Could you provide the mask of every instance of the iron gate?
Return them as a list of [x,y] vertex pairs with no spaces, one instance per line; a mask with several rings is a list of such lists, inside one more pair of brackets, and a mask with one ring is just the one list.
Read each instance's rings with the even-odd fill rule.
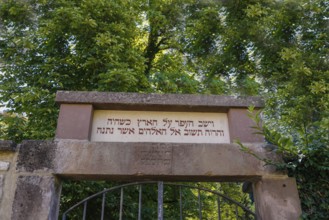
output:
[[[230,205],[230,210],[234,210],[235,219],[256,219],[256,214],[240,203],[225,195],[209,189],[196,186],[174,183],[165,183],[161,181],[156,182],[152,181],[153,182],[141,182],[131,183],[113,187],[109,189],[106,189],[84,199],[64,212],[62,216],[62,220],[77,219],[76,217],[70,217],[70,214],[78,208],[81,208],[81,219],[86,220],[88,215],[92,215],[92,219],[98,219],[105,220],[105,209],[107,208],[105,202],[107,197],[110,197],[112,192],[119,192],[120,197],[118,215],[119,220],[128,219],[132,219],[128,217],[124,217],[124,189],[130,187],[134,186],[138,188],[138,208],[137,213],[133,219],[143,220],[142,206],[143,206],[142,199],[143,187],[150,184],[157,184],[157,220],[164,220],[164,213],[165,209],[164,204],[164,186],[170,186],[178,189],[179,199],[178,198],[179,206],[179,217],[174,219],[178,219],[182,220],[185,219],[183,203],[184,199],[183,192],[185,188],[196,191],[197,209],[196,217],[190,217],[187,219],[203,219],[203,205],[201,200],[202,194],[208,193],[215,197],[217,205],[216,210],[217,215],[216,219],[220,220],[227,219],[222,211],[223,205]],[[96,199],[97,197],[101,202],[101,210],[98,217],[93,213],[87,213],[88,202]]]

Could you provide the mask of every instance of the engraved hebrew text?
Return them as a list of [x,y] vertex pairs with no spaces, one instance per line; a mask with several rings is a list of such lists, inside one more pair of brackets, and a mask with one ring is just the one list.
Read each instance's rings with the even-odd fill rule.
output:
[[91,140],[94,141],[119,142],[133,142],[182,143],[229,143],[229,137],[227,115],[223,113],[210,113],[188,112],[161,112],[139,111],[129,111],[95,110],[94,114]]

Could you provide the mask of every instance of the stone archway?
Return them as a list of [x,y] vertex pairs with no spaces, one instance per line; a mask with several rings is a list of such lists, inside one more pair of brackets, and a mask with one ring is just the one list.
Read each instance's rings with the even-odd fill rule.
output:
[[[247,106],[253,105],[261,109],[263,101],[254,97],[238,98],[218,96],[175,95],[82,92],[58,92],[56,101],[61,105],[56,138],[52,141],[25,141],[15,149],[11,147],[10,142],[1,142],[0,149],[1,169],[0,178],[1,199],[0,219],[57,219],[59,202],[61,179],[66,178],[86,180],[120,180],[139,181],[143,180],[182,181],[252,181],[258,219],[298,219],[301,212],[299,199],[295,180],[284,173],[275,171],[273,167],[265,166],[262,162],[250,155],[242,152],[232,141],[237,138],[260,156],[277,160],[275,153],[266,151],[262,146],[262,137],[253,135],[250,127],[253,123],[246,115]],[[124,117],[127,112],[136,112],[141,115],[155,114],[148,120],[177,120],[175,129],[180,129],[180,136],[192,136],[172,139],[176,131],[165,130],[169,135],[162,140],[159,136],[165,135],[162,125],[149,124],[150,127],[138,125],[138,120],[146,120],[146,116],[135,118],[129,114]],[[130,128],[136,134],[138,128],[150,133],[152,127],[155,138],[147,139],[132,137],[127,141],[127,136]],[[97,112],[106,110],[121,114],[117,118],[97,116]],[[214,133],[207,129],[202,121],[213,121]],[[114,137],[111,128],[116,130],[120,137]],[[105,139],[98,139],[97,134],[106,135]],[[137,123],[137,127],[130,126],[134,119]],[[217,118],[217,114],[223,114],[224,119]],[[118,119],[129,119],[131,123],[123,121]],[[188,127],[187,120],[194,124]],[[151,135],[142,133],[138,134],[142,136]],[[116,118],[118,124],[113,124]],[[171,126],[165,129],[175,128]],[[126,125],[120,127],[115,125]]]

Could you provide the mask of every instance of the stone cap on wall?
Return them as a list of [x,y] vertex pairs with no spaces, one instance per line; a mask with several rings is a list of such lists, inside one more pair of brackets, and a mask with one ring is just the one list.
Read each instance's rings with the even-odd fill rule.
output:
[[0,151],[16,151],[16,143],[10,140],[0,140]]
[[260,108],[264,107],[264,101],[259,97],[244,96],[238,97],[229,96],[209,95],[178,94],[151,94],[129,93],[98,92],[69,91],[58,91],[56,95],[56,102],[60,104],[92,104],[95,109],[106,109],[119,110],[123,109],[130,110],[177,111],[189,111],[226,112],[231,108],[246,108],[251,105],[255,106],[255,108]]

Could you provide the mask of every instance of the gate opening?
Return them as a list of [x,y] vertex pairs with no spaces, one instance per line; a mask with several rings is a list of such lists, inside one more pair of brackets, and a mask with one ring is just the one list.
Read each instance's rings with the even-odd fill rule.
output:
[[[252,194],[244,193],[242,183],[237,183],[191,182],[185,183],[154,181],[128,183],[110,182],[88,182],[84,181],[76,182],[71,181],[64,183],[61,201],[61,209],[59,218],[63,220],[80,219],[86,220],[97,219],[120,219],[157,220],[168,219],[216,219],[220,220],[233,219],[256,219],[252,198]],[[89,195],[84,198],[78,198],[76,192],[69,191],[74,187],[78,193],[83,189],[89,191]],[[100,186],[105,186],[106,188],[92,195],[90,186],[96,188]]]

